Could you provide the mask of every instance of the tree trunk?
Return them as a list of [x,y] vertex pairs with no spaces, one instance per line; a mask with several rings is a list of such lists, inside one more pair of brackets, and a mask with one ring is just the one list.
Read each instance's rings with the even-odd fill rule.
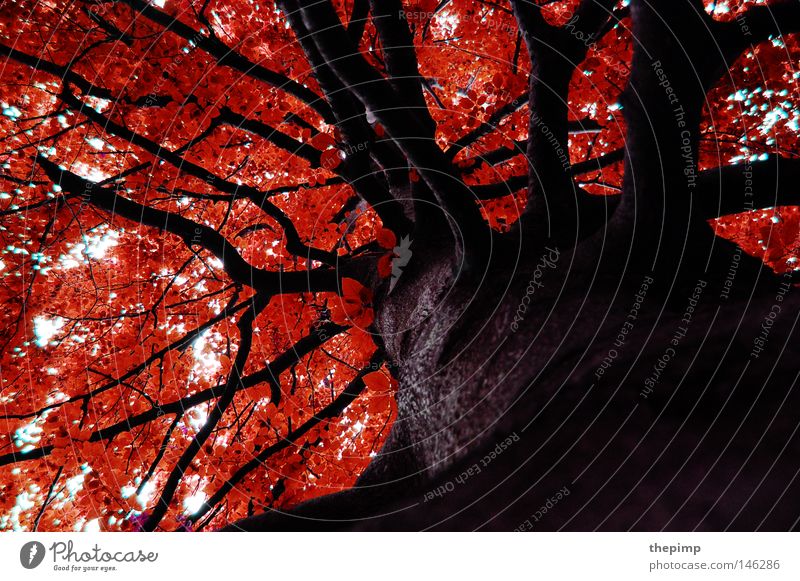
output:
[[304,504],[289,514],[269,513],[234,524],[231,529],[422,529],[653,530],[793,528],[800,514],[796,498],[800,457],[796,435],[800,412],[793,347],[799,300],[789,280],[753,272],[742,253],[727,255],[727,274],[698,272],[689,286],[672,273],[617,273],[601,265],[624,263],[624,253],[590,240],[572,250],[517,240],[498,250],[483,277],[458,277],[453,258],[435,248],[412,249],[424,257],[411,263],[392,293],[379,305],[377,323],[399,380],[398,415],[387,444],[353,489]]

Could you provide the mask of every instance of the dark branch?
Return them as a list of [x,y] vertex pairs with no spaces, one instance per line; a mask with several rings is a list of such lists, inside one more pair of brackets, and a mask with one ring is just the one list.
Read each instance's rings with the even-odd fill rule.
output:
[[583,0],[571,21],[562,28],[547,24],[539,7],[526,0],[511,0],[514,13],[526,43],[531,61],[528,101],[530,110],[527,152],[529,171],[528,205],[525,212],[531,219],[522,220],[521,225],[540,232],[543,221],[549,225],[551,236],[574,239],[576,229],[580,226],[577,216],[582,200],[587,195],[573,182],[570,168],[568,139],[569,131],[569,85],[575,69],[584,58],[599,31],[613,15],[612,10],[616,0]]
[[196,46],[216,59],[219,64],[231,67],[244,74],[262,81],[297,98],[321,115],[327,123],[334,123],[333,115],[327,103],[318,95],[308,88],[284,75],[268,69],[259,64],[254,63],[220,41],[216,37],[204,35],[170,15],[160,10],[144,0],[123,0],[136,11],[153,22],[162,26],[167,30],[191,42]]
[[325,420],[338,417],[364,390],[366,386],[363,380],[364,376],[378,368],[385,358],[384,354],[379,349],[372,357],[368,365],[360,370],[352,382],[329,404],[317,414],[274,444],[260,451],[257,455],[238,470],[208,499],[194,517],[197,521],[206,514],[216,505],[223,500],[228,493],[251,472],[262,466],[268,458],[292,445],[301,437]]
[[691,260],[681,260],[683,249],[691,246],[710,234],[709,226],[691,208],[696,179],[701,112],[706,99],[707,82],[719,67],[718,60],[713,58],[717,43],[710,31],[713,23],[700,0],[659,1],[631,0],[634,47],[629,83],[621,97],[626,124],[626,155],[622,199],[615,216],[616,223],[638,239],[630,244],[634,251],[632,262],[639,268],[653,268],[674,273],[679,266],[687,273],[695,267]]
[[423,93],[423,84],[418,65],[414,39],[404,14],[406,10],[400,0],[370,0],[374,23],[380,37],[385,65],[390,77],[390,81],[400,99],[406,106],[411,108],[425,131],[420,137],[433,138],[436,127],[428,109]]
[[[477,199],[486,200],[494,199],[514,193],[525,187],[528,183],[529,179],[527,175],[514,176],[500,183],[476,186],[472,186],[472,190]],[[625,150],[621,148],[607,153],[595,158],[583,161],[572,165],[570,169],[573,177],[599,170],[612,164],[623,160]]]
[[354,0],[352,13],[348,22],[347,31],[349,38],[354,45],[358,46],[364,33],[368,19],[369,11],[369,0]]
[[752,210],[779,206],[800,205],[800,159],[780,157],[763,161],[726,166],[699,173],[696,197],[702,217],[713,218]]
[[223,415],[232,402],[240,383],[245,365],[250,355],[253,335],[253,323],[256,317],[269,302],[269,297],[262,295],[256,295],[251,306],[240,318],[237,324],[240,333],[239,342],[235,359],[227,381],[223,388],[220,397],[208,415],[206,421],[187,447],[170,473],[160,495],[159,499],[142,526],[143,531],[151,531],[155,530],[166,513],[181,481],[193,460],[216,428]]
[[224,270],[234,282],[257,288],[263,292],[278,293],[305,292],[312,290],[336,291],[338,284],[337,271],[314,269],[304,272],[274,272],[254,267],[245,261],[235,247],[212,227],[195,222],[177,214],[143,205],[119,195],[114,189],[101,188],[69,171],[64,170],[48,159],[40,156],[36,159],[53,182],[60,185],[66,192],[76,193],[93,205],[112,214],[177,235],[190,247],[196,245],[208,250],[222,262]]
[[[516,156],[525,154],[526,150],[527,139],[523,140],[514,140],[514,147],[503,147],[481,154],[477,154],[469,160],[477,164],[483,162],[492,165],[513,159]],[[568,132],[571,134],[596,133],[600,132],[602,128],[596,121],[589,119],[570,121],[568,124]]]
[[158,158],[165,160],[179,170],[203,180],[208,184],[223,192],[248,198],[259,204],[259,207],[279,223],[284,229],[287,250],[295,255],[333,265],[337,263],[336,254],[311,247],[302,242],[291,220],[276,206],[266,199],[262,192],[251,186],[236,183],[220,178],[208,170],[163,147],[159,144],[123,126],[84,104],[65,88],[61,98],[65,103],[79,111],[106,131],[126,140]]
[[[241,378],[239,390],[248,389],[266,382],[271,384],[270,402],[275,403],[280,402],[280,389],[278,381],[279,376],[293,365],[329,340],[349,329],[334,323],[328,322],[316,326],[313,333],[303,338],[278,356],[263,369]],[[191,408],[213,400],[219,397],[222,386],[215,386],[177,400],[159,405],[139,414],[130,416],[115,424],[95,431],[89,437],[90,442],[109,440],[122,433],[128,432],[139,426],[143,425],[165,415],[182,414]],[[28,460],[34,460],[47,456],[52,452],[53,446],[44,446],[27,452],[14,452],[0,456],[0,466]],[[228,311],[223,318],[229,317],[232,311]],[[122,378],[129,378],[132,374],[125,374]],[[169,349],[179,348],[174,343]]]
[[[485,237],[489,233],[484,221],[467,188],[463,186],[449,160],[432,140],[418,138],[426,133],[416,116],[406,108],[389,82],[378,74],[349,41],[347,35],[330,3],[326,1],[313,3],[303,1],[300,6],[305,25],[321,55],[329,64],[341,81],[353,91],[369,112],[374,115],[430,188],[437,201],[456,223],[451,225],[455,244],[468,256],[478,257],[488,250]],[[475,238],[461,238],[464,232],[468,233]]]
[[520,109],[528,103],[528,96],[526,92],[525,94],[519,96],[512,101],[502,106],[498,109],[483,123],[475,129],[469,132],[454,142],[445,152],[448,157],[452,159],[462,150],[478,141],[480,138],[496,130],[499,124],[504,118]]
[[344,147],[349,153],[341,165],[340,174],[348,180],[359,196],[373,207],[385,226],[401,236],[410,232],[413,226],[400,203],[393,198],[384,180],[378,178],[375,166],[369,161],[371,157],[383,167],[397,167],[406,164],[405,158],[396,148],[385,142],[376,141],[376,135],[366,120],[365,108],[332,70],[330,65],[320,53],[303,21],[295,0],[281,0],[280,4],[302,47],[318,81],[333,109],[337,124],[344,139]]

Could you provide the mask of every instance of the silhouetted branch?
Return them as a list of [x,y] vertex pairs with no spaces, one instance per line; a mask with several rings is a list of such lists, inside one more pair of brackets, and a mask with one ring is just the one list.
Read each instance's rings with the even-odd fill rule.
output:
[[287,250],[295,255],[332,265],[337,264],[337,257],[334,253],[311,247],[302,242],[292,221],[276,206],[264,197],[260,191],[251,186],[235,183],[219,177],[208,170],[186,159],[180,155],[112,120],[108,117],[87,106],[65,88],[61,97],[64,102],[78,110],[94,122],[99,124],[106,131],[124,139],[153,155],[168,162],[177,169],[202,180],[219,190],[231,194],[258,200],[259,207],[279,223],[284,230]]
[[713,218],[746,211],[781,206],[800,205],[800,159],[776,157],[762,161],[742,163],[704,171],[699,174],[697,191],[695,196],[703,218]]
[[335,291],[339,285],[336,270],[321,269],[293,272],[276,272],[254,267],[247,262],[233,245],[212,227],[193,221],[178,214],[150,207],[121,196],[114,189],[101,188],[69,171],[63,170],[49,159],[39,156],[37,160],[53,182],[60,185],[65,191],[78,194],[89,203],[112,214],[177,235],[190,247],[199,246],[209,251],[222,262],[222,267],[234,282],[257,288],[263,292],[278,293],[305,292],[312,290]]
[[215,37],[208,34],[202,34],[148,2],[144,0],[123,0],[136,11],[153,22],[162,26],[170,32],[190,41],[197,47],[216,59],[218,64],[231,67],[246,75],[262,81],[297,98],[321,115],[327,123],[334,123],[333,114],[328,105],[321,97],[308,88],[284,75],[271,70],[244,57],[233,48],[227,46]]
[[180,483],[187,469],[217,426],[223,415],[232,402],[239,386],[245,365],[249,357],[253,339],[253,321],[269,302],[269,296],[256,294],[249,308],[240,318],[237,324],[240,334],[236,356],[227,380],[218,399],[208,415],[205,422],[180,457],[170,473],[162,490],[159,498],[142,527],[144,531],[154,531],[166,513]]
[[366,386],[363,380],[364,376],[378,368],[380,364],[386,357],[379,349],[372,357],[368,365],[361,369],[353,380],[333,401],[310,419],[294,430],[288,433],[286,437],[258,452],[254,457],[235,472],[216,492],[212,494],[195,515],[195,520],[199,520],[205,515],[216,505],[223,500],[228,493],[251,472],[262,466],[268,458],[292,445],[300,438],[325,420],[336,418],[362,393]]
[[[489,234],[484,221],[467,188],[463,186],[449,160],[432,140],[418,138],[426,132],[414,115],[409,112],[388,81],[379,75],[375,70],[351,44],[341,23],[328,0],[320,2],[300,2],[301,12],[306,27],[321,55],[329,64],[341,81],[353,91],[366,108],[381,124],[430,188],[439,203],[457,225],[451,225],[455,244],[469,256],[478,256],[487,251],[485,236]],[[464,233],[468,233],[470,238],[462,238]]]
[[[330,322],[317,325],[311,334],[299,340],[262,369],[241,378],[238,390],[244,390],[267,382],[271,385],[270,401],[274,404],[280,401],[280,393],[279,376],[297,362],[325,343],[349,328]],[[93,431],[89,437],[90,442],[109,440],[122,433],[129,432],[139,426],[144,425],[164,415],[181,414],[194,407],[214,400],[219,397],[222,386],[218,385],[195,393],[180,399],[158,405],[144,412],[132,415],[113,425]],[[49,455],[53,451],[53,446],[47,445],[24,452],[17,451],[0,456],[0,466],[23,461],[40,459]],[[174,343],[168,349],[177,349],[187,341],[185,336],[180,344]],[[230,316],[232,312],[228,310],[223,318]],[[133,377],[128,372],[122,378]],[[50,408],[42,408],[36,415]],[[242,303],[241,308],[245,307],[248,303]],[[162,357],[166,350],[159,353]],[[6,420],[15,416],[6,416]]]

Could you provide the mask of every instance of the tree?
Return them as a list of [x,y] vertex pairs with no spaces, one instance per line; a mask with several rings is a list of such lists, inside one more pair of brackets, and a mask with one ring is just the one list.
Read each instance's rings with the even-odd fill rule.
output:
[[798,159],[798,2],[590,0],[471,2],[456,0],[190,1],[23,1],[2,4],[2,260],[2,427],[0,431],[1,527],[47,530],[94,526],[110,530],[341,528],[793,529],[800,520],[797,367],[790,345],[797,335]]

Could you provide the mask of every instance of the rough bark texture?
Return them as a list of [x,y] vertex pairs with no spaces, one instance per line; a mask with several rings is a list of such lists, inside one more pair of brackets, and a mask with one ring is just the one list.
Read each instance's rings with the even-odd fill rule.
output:
[[[378,316],[388,352],[397,363],[399,415],[385,449],[353,490],[309,503],[290,515],[266,514],[234,525],[249,530],[281,528],[386,529],[515,529],[529,520],[537,530],[560,529],[792,529],[798,516],[795,476],[800,468],[796,434],[800,419],[796,385],[797,367],[792,345],[796,335],[798,298],[780,281],[751,296],[752,282],[742,275],[733,288],[745,291],[729,299],[721,298],[720,282],[698,277],[704,287],[665,295],[673,280],[654,276],[605,277],[596,273],[597,260],[563,251],[540,279],[535,268],[542,256],[557,255],[546,250],[509,278],[492,271],[474,296],[471,285],[454,281],[446,258],[425,260],[425,272],[410,272]],[[512,322],[531,280],[541,281],[516,332],[512,332]],[[534,521],[534,515],[565,486],[570,493]],[[763,352],[755,353],[755,342],[766,328],[770,328]],[[650,393],[647,388],[661,360],[668,359]],[[493,450],[510,435],[514,441],[493,458]]]

